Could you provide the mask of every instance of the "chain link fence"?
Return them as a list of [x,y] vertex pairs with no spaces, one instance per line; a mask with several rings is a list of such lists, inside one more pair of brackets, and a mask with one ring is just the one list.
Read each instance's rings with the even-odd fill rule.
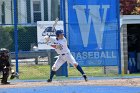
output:
[[[14,23],[17,19],[17,28],[18,54],[18,68],[20,76],[19,78],[22,79],[47,79],[49,75],[50,71],[50,66],[48,62],[48,51],[36,51],[37,45],[37,21],[49,21],[53,20],[57,17],[60,17],[60,1],[58,0],[0,0],[0,48],[4,48],[2,47],[9,49],[11,52],[11,64],[15,66],[12,67],[16,70],[16,57],[15,52],[16,54],[15,48],[15,44],[16,44],[14,27],[16,23]],[[15,17],[14,14],[16,10],[16,19],[14,17]]]
[[[17,30],[18,38],[17,36],[18,46],[18,63],[19,75],[20,75],[19,79],[46,79],[49,77],[50,69],[50,65],[48,55],[49,54],[48,50],[36,51],[37,47],[37,21],[54,21],[56,17],[63,19],[60,17],[65,16],[62,14],[65,14],[66,19],[64,23],[67,36],[67,37],[69,41],[68,30],[68,13],[67,15],[69,3],[67,0],[19,0],[15,0],[18,2],[14,3],[14,0],[0,0],[0,48],[4,47],[10,50],[11,52],[11,63],[14,65],[13,68],[16,69],[15,42],[15,38],[14,25],[15,27],[14,18],[15,9],[14,5],[16,6],[16,10],[17,10],[16,14],[17,24]],[[106,68],[102,66],[103,67],[94,67],[91,66],[87,67],[83,67],[88,76],[106,76],[105,73]],[[71,67],[70,68],[69,66],[68,71],[69,76],[80,76],[80,73]],[[76,0],[72,0],[74,1],[72,2],[76,4]],[[110,74],[113,75],[114,77],[114,74]]]

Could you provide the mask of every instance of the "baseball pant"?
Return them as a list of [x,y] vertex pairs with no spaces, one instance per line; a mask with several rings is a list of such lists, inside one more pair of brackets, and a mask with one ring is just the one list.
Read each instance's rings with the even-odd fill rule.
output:
[[74,65],[78,65],[78,64],[74,58],[71,53],[67,53],[63,55],[59,55],[58,59],[57,59],[52,67],[53,72],[54,71],[56,71],[66,62],[67,62],[74,66]]

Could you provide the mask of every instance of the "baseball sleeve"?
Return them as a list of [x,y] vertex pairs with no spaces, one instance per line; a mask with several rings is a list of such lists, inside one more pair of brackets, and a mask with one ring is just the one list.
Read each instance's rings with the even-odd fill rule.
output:
[[51,36],[45,36],[44,39],[46,40],[47,44],[49,43],[50,44],[54,44],[54,43],[56,39],[55,37]]

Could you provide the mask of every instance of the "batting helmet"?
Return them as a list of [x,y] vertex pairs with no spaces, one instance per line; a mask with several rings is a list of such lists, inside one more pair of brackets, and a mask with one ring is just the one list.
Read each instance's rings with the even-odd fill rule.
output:
[[9,50],[5,48],[1,48],[0,50],[0,54],[9,53]]
[[59,36],[60,34],[64,34],[63,31],[64,30],[57,30],[56,32],[56,36]]

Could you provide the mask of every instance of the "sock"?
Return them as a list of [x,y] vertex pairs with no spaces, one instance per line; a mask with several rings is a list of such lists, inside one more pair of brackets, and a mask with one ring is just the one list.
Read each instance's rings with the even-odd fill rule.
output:
[[81,67],[82,66],[77,65],[79,66],[76,67],[79,72],[83,75],[85,74]]
[[51,71],[50,76],[51,81],[54,75],[55,75],[55,71]]

